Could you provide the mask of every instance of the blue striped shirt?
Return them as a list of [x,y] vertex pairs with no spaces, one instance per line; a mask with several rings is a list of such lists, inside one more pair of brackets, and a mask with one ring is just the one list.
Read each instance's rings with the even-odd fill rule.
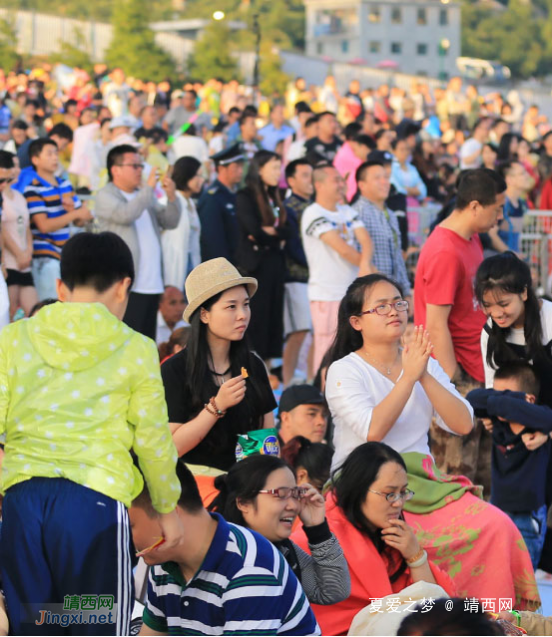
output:
[[268,540],[253,531],[228,523],[220,515],[210,514],[219,521],[213,540],[200,569],[187,584],[178,566],[174,561],[155,566],[149,571],[148,596],[143,618],[144,623],[153,630],[174,635],[320,635],[320,630],[301,586],[282,555]]
[[56,177],[57,187],[41,178],[35,171],[32,181],[25,188],[23,192],[30,213],[33,238],[33,257],[48,257],[56,259],[60,259],[62,247],[70,237],[69,224],[62,228],[46,233],[41,233],[33,222],[33,216],[40,213],[46,214],[48,219],[59,217],[67,213],[62,204],[62,196],[71,192],[75,208],[80,208],[82,204],[80,200],[74,193],[73,188],[68,180]]

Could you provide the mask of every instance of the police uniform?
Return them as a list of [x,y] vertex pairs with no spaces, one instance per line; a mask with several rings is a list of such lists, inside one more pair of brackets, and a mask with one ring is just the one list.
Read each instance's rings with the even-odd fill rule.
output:
[[[236,253],[239,237],[239,232],[235,209],[236,199],[235,193],[217,179],[201,195],[198,204],[198,212],[201,223],[201,234],[200,241],[202,262],[217,257],[223,257],[236,264]],[[234,162],[243,162],[245,158],[239,143],[231,147],[223,150],[211,156],[216,166],[224,166]]]

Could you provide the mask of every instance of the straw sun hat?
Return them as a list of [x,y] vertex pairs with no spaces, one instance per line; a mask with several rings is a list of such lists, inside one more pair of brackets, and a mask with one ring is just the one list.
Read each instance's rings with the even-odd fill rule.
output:
[[241,285],[246,285],[250,298],[257,292],[258,283],[256,279],[251,277],[243,277],[236,268],[227,259],[220,257],[202,263],[192,270],[187,278],[185,284],[186,295],[188,300],[188,305],[183,314],[184,321],[189,322],[192,315],[204,302],[219,293],[231,288]]

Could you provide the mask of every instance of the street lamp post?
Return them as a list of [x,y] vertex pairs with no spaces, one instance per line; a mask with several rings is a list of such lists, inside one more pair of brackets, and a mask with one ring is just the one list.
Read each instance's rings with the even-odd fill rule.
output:
[[255,36],[255,54],[253,76],[253,85],[255,89],[258,89],[260,82],[260,55],[261,33],[261,29],[259,19],[259,14],[257,10],[253,15],[253,32]]

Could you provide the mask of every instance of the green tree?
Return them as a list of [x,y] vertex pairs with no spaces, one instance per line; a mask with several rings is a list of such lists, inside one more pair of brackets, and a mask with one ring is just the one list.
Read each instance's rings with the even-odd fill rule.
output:
[[50,63],[61,63],[71,67],[75,67],[86,70],[89,74],[92,72],[94,63],[88,51],[89,49],[85,36],[80,29],[75,28],[74,33],[76,44],[72,44],[66,41],[60,41],[60,51],[50,56]]
[[546,67],[551,68],[544,61],[549,62],[552,51],[549,41],[550,35],[550,20],[538,20],[531,5],[519,0],[510,0],[508,8],[497,15],[496,11],[466,3],[462,8],[462,51],[464,55],[486,59],[497,60],[509,67],[516,78],[527,78],[539,72],[546,73]]
[[12,70],[16,67],[19,61],[19,56],[14,46],[17,41],[17,39],[14,22],[9,16],[7,19],[0,19],[0,67],[6,71]]
[[230,30],[223,21],[212,21],[206,28],[201,38],[197,41],[193,52],[187,60],[187,69],[190,76],[204,81],[214,77],[219,77],[226,82],[232,79],[240,79],[237,61],[232,54],[233,44]]
[[283,72],[282,67],[282,61],[278,53],[270,42],[265,42],[261,45],[260,58],[260,90],[263,95],[271,97],[277,95],[283,95],[290,80],[290,76]]
[[166,77],[173,77],[176,73],[175,61],[169,54],[156,44],[154,33],[149,27],[150,15],[150,3],[146,0],[115,0],[112,19],[113,31],[112,39],[106,54],[106,61],[110,66],[122,68],[127,74],[137,78],[158,81]]

